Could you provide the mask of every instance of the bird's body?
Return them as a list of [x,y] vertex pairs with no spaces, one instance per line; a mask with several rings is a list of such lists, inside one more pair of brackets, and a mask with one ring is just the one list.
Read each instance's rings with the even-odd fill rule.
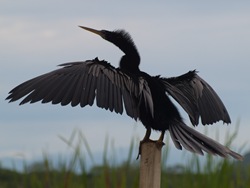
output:
[[43,101],[42,103],[52,102],[52,104],[68,105],[70,102],[72,106],[80,105],[82,108],[86,105],[93,105],[95,100],[98,107],[104,108],[122,114],[124,109],[129,116],[136,120],[140,120],[147,130],[147,133],[144,139],[149,139],[151,129],[157,130],[162,132],[160,139],[163,139],[164,132],[168,130],[175,145],[178,149],[182,149],[182,146],[189,151],[201,154],[205,152],[226,157],[229,155],[237,159],[242,159],[242,156],[232,151],[228,148],[194,130],[186,125],[183,121],[179,112],[176,107],[170,99],[168,95],[172,96],[183,108],[188,114],[193,125],[198,125],[200,118],[203,125],[214,123],[221,120],[225,123],[230,123],[231,121],[227,111],[221,100],[212,88],[201,78],[196,73],[196,71],[191,71],[178,77],[166,78],[158,76],[151,76],[139,69],[140,57],[131,37],[128,33],[123,30],[119,30],[111,32],[104,30],[100,31],[81,26],[80,27],[99,35],[106,40],[112,43],[121,49],[124,53],[120,62],[119,68],[114,67],[105,61],[101,61],[97,58],[90,60],[80,62],[76,62],[61,64],[62,68],[37,77],[23,83],[11,90],[7,99],[14,101],[26,96],[20,104],[31,102]]
[[145,81],[146,80],[151,91],[151,95],[153,100],[153,109],[154,113],[152,117],[143,105],[140,106],[140,119],[145,127],[147,128],[151,128],[155,130],[162,131],[168,130],[168,126],[176,120],[177,120],[181,121],[181,117],[177,109],[169,98],[166,94],[164,87],[164,86],[161,82],[159,77],[152,77],[148,75],[144,76]]

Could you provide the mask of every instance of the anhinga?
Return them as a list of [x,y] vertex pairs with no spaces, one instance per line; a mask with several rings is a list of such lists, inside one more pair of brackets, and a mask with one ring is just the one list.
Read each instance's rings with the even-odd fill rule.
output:
[[7,98],[10,102],[15,101],[25,96],[20,104],[37,102],[48,103],[66,105],[70,103],[73,106],[79,105],[82,107],[88,105],[92,106],[95,100],[98,107],[118,113],[122,114],[125,107],[126,114],[136,120],[140,120],[147,130],[143,141],[149,140],[151,129],[161,131],[161,135],[158,142],[162,142],[166,130],[169,131],[174,144],[179,150],[183,147],[189,151],[203,155],[204,151],[211,154],[226,157],[229,155],[236,159],[242,159],[242,156],[238,154],[226,147],[191,128],[184,123],[177,109],[168,96],[169,95],[174,98],[187,113],[191,121],[194,126],[198,125],[200,118],[203,125],[212,124],[220,120],[227,124],[231,122],[229,115],[223,103],[211,86],[196,74],[195,70],[177,77],[166,78],[158,76],[152,76],[139,70],[140,57],[136,47],[131,37],[126,31],[122,30],[109,31],[105,30],[97,30],[86,27],[80,26],[82,28],[98,35],[120,48],[124,53],[120,61],[119,69],[114,67],[104,60],[101,61],[96,58],[92,60],[73,62],[61,64],[62,68],[42,75],[27,81],[23,83],[11,90]]

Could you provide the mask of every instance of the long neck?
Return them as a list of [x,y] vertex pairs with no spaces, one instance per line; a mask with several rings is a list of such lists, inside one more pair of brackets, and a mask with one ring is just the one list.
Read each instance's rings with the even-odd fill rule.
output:
[[136,47],[131,37],[128,33],[123,30],[116,30],[118,31],[110,32],[108,35],[105,39],[109,41],[121,49],[125,54],[121,59],[120,64],[120,68],[131,72],[135,72],[139,71],[140,57]]
[[133,56],[127,55],[127,54],[123,56],[121,57],[123,58],[121,58],[119,66],[120,68],[121,69],[130,73],[138,73],[140,71],[139,68],[140,58],[139,60],[137,59]]

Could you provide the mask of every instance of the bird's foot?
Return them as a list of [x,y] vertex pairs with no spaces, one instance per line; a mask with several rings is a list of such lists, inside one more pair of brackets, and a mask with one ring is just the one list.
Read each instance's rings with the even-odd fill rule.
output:
[[142,145],[142,144],[150,142],[156,143],[155,144],[158,149],[160,149],[166,144],[161,140],[160,139],[158,140],[144,139],[140,141],[138,154],[136,160],[138,160],[140,155],[141,155]]
[[165,143],[161,140],[156,140],[158,141],[154,141],[156,145],[157,148],[159,149],[163,148],[161,147],[165,145]]
[[140,141],[138,154],[136,160],[138,160],[140,155],[141,155],[141,150],[143,142],[144,143],[150,142],[154,142],[155,141],[151,140],[148,138],[149,139],[144,139]]

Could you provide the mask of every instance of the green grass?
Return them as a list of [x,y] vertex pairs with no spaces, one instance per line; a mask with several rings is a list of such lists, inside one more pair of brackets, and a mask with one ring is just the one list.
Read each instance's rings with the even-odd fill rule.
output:
[[[80,131],[74,130],[69,139],[60,137],[62,141],[66,144],[71,153],[69,162],[60,157],[60,159],[56,169],[46,153],[43,154],[43,161],[28,166],[24,163],[24,173],[17,172],[15,169],[11,170],[0,168],[0,188],[91,188],[132,188],[139,187],[139,162],[135,160],[134,151],[138,149],[134,139],[132,139],[126,160],[121,164],[116,164],[116,153],[114,145],[107,137],[104,143],[103,160],[102,165],[94,165],[91,169],[87,170],[86,157],[89,157],[93,164],[95,164],[93,155],[87,141]],[[210,155],[204,155],[205,163],[200,161],[200,158],[193,154],[192,157],[183,156],[187,164],[171,167],[173,168],[162,168],[161,183],[161,187],[168,188],[182,187],[189,188],[244,188],[250,185],[250,167],[241,165],[229,159],[219,159]],[[226,145],[230,146],[237,135],[238,125],[232,133],[226,132]],[[162,164],[166,164],[169,154],[169,139],[167,139],[162,154]]]

